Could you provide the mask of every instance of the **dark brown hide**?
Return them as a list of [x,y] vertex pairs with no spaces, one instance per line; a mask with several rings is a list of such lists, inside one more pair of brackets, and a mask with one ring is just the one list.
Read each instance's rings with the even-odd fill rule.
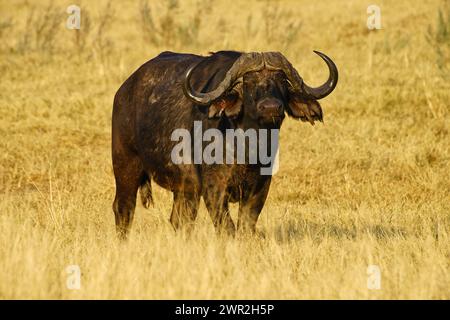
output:
[[[234,235],[235,225],[229,214],[228,202],[239,202],[238,228],[253,231],[268,194],[271,178],[260,174],[260,166],[253,164],[174,164],[171,159],[171,151],[178,142],[170,140],[174,129],[185,128],[193,135],[194,121],[201,121],[204,131],[210,128],[222,130],[230,128],[251,129],[280,128],[285,113],[295,118],[313,123],[317,120],[322,121],[322,111],[318,102],[312,97],[312,93],[322,95],[331,92],[329,86],[318,90],[305,86],[298,78],[295,87],[287,74],[296,74],[286,68],[289,64],[285,58],[273,53],[266,60],[273,64],[284,64],[279,68],[257,62],[262,69],[255,68],[242,73],[228,85],[218,97],[208,103],[197,103],[184,90],[187,69],[192,69],[188,83],[197,94],[212,92],[223,84],[229,70],[236,67],[236,62],[249,61],[250,57],[262,57],[257,54],[246,56],[246,60],[240,59],[243,53],[223,50],[206,57],[189,54],[165,52],[144,64],[126,80],[115,95],[112,119],[112,156],[116,187],[116,194],[113,206],[118,234],[125,239],[133,219],[137,192],[141,189],[141,198],[145,207],[152,203],[151,180],[172,192],[174,201],[170,221],[175,229],[190,228],[195,220],[200,199],[203,198],[217,231]],[[329,84],[335,86],[337,79],[337,68],[334,79]]]

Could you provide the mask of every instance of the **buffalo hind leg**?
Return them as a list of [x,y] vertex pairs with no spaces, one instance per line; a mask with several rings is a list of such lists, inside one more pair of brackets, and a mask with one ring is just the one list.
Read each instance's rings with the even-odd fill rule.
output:
[[191,231],[194,222],[197,216],[198,209],[200,197],[197,193],[188,193],[179,191],[173,192],[174,199],[172,211],[170,221],[172,225],[176,231],[180,230]]
[[123,240],[126,239],[133,220],[136,202],[137,192],[142,182],[144,175],[142,165],[138,157],[134,156],[135,157],[124,159],[124,157],[113,159],[114,172],[116,183],[116,193],[113,205],[113,209],[115,217],[116,230],[119,238]]

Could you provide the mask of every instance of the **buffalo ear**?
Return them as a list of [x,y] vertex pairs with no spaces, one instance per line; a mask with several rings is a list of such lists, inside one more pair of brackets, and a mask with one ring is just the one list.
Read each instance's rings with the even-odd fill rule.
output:
[[210,105],[208,113],[208,118],[217,118],[221,117],[223,113],[230,119],[234,119],[238,117],[241,112],[242,108],[242,101],[239,95],[236,91],[232,90],[231,92],[219,98]]
[[319,121],[323,122],[323,114],[321,106],[317,100],[310,100],[301,98],[298,95],[292,94],[289,100],[287,111],[288,115],[296,119],[300,119],[302,121],[309,121],[313,126],[315,121]]

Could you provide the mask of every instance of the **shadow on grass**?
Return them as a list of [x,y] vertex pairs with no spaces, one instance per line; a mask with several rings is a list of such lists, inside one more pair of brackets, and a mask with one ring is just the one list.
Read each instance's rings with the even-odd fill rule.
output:
[[406,230],[396,227],[378,225],[373,225],[357,227],[353,226],[348,227],[340,226],[333,224],[320,224],[306,220],[302,220],[300,221],[288,221],[277,227],[273,233],[274,238],[279,242],[287,242],[309,238],[315,241],[320,241],[326,238],[354,240],[363,236],[369,236],[379,240],[395,238],[403,238],[407,236]]

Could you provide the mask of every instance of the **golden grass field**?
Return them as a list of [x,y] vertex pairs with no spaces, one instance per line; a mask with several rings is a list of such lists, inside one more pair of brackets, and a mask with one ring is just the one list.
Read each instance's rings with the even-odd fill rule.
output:
[[[181,1],[176,7],[165,1],[136,2],[77,1],[81,9],[81,31],[66,30],[67,8],[74,1],[0,1],[0,298],[7,299],[340,299],[450,299],[450,57],[450,21],[446,37],[437,15],[440,8],[448,20],[450,7],[449,1],[338,1]],[[203,203],[191,238],[174,232],[169,222],[172,198],[168,191],[154,186],[155,207],[145,210],[139,201],[129,242],[121,243],[116,239],[112,206],[115,190],[110,151],[111,112],[114,94],[124,80],[139,66],[162,51],[169,50],[203,54],[222,49],[283,52],[309,84],[318,85],[326,79],[327,67],[311,50],[317,49],[332,57],[341,72],[337,89],[322,102],[326,123],[313,126],[287,118],[281,130],[280,170],[273,180],[268,199],[258,224],[258,235],[232,239],[216,235]],[[374,3],[381,7],[382,30],[367,30],[367,6]],[[80,290],[67,288],[67,265],[78,265],[82,273]],[[381,271],[381,290],[367,289],[369,265],[378,265]],[[236,205],[231,213],[236,219]]]

